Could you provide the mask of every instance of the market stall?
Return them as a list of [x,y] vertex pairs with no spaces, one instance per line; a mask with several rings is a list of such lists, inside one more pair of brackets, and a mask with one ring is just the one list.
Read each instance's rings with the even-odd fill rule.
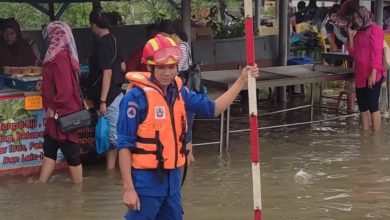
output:
[[[43,155],[43,137],[45,117],[45,113],[42,107],[42,100],[39,90],[42,79],[41,72],[41,68],[33,67],[4,67],[4,74],[0,74],[0,176],[10,174],[26,175],[39,172]],[[91,153],[94,154],[94,142],[94,126],[80,130],[78,141],[80,152],[85,157],[89,157]],[[57,166],[58,169],[67,167],[60,150],[58,153]]]

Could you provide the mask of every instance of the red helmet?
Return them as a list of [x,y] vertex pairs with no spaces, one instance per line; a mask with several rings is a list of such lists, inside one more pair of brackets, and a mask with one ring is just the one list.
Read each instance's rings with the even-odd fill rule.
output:
[[164,65],[175,64],[179,62],[182,57],[181,51],[173,39],[164,36],[158,33],[154,38],[150,39],[146,44],[143,50],[142,63],[149,65]]

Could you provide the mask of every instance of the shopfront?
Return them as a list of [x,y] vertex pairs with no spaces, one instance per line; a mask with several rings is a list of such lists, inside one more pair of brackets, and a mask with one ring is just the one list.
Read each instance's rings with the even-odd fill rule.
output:
[[[2,76],[4,80],[4,84],[0,89],[0,176],[9,174],[26,175],[38,172],[40,168],[43,157],[43,139],[45,124],[45,111],[43,110],[42,99],[39,90],[42,78],[40,72],[36,71],[35,76],[30,76],[34,73],[28,71],[26,66],[22,68],[13,68],[16,70],[9,72],[7,69]],[[92,157],[96,158],[94,132],[94,124],[90,127],[85,128],[79,131],[79,135],[78,144],[81,155],[85,161]],[[60,151],[58,151],[57,168],[65,168],[66,164]],[[16,73],[17,69],[24,70]]]

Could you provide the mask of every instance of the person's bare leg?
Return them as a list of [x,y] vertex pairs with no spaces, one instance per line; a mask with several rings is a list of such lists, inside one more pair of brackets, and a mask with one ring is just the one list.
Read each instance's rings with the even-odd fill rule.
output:
[[371,126],[371,121],[370,117],[371,119],[370,112],[368,111],[364,112],[362,112],[360,113],[361,117],[361,121],[362,129],[366,131],[366,130],[370,130]]
[[381,116],[380,111],[376,111],[376,112],[371,113],[372,127],[372,132],[375,133],[379,132],[381,129]]
[[347,96],[347,112],[349,113],[353,113],[354,111],[355,104],[356,94],[352,91],[348,91]]
[[336,112],[338,113],[339,112],[340,104],[342,98],[345,93],[345,91],[340,91],[339,94],[336,105]]
[[116,164],[117,152],[118,151],[114,149],[109,151],[106,154],[106,169],[109,170],[114,169]]
[[42,162],[42,168],[41,166],[39,181],[43,183],[47,183],[55,168],[56,161],[45,156]]
[[77,166],[68,166],[69,168],[70,173],[73,183],[77,184],[82,183],[82,179],[83,179],[82,175],[83,173],[82,166],[81,164]]

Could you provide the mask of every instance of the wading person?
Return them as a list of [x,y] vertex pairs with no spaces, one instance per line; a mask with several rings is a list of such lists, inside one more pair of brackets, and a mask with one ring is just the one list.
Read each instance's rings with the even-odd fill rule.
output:
[[116,125],[118,118],[119,108],[119,104],[123,96],[121,87],[125,80],[123,72],[125,71],[125,64],[121,55],[119,46],[115,36],[109,30],[110,25],[109,20],[101,8],[97,8],[92,11],[90,15],[90,19],[91,29],[94,34],[98,36],[99,40],[95,45],[89,61],[90,65],[90,77],[89,81],[93,84],[89,88],[88,97],[93,100],[95,108],[97,108],[100,114],[104,116],[109,122],[109,138],[112,146],[106,154],[106,168],[110,170],[115,168],[117,153],[116,149],[115,149],[117,136],[116,129]]
[[125,218],[130,219],[182,220],[182,206],[180,190],[181,168],[185,163],[185,140],[187,124],[186,112],[190,111],[208,118],[217,116],[229,106],[247,82],[248,74],[258,77],[258,67],[245,66],[241,74],[229,90],[213,101],[182,86],[182,81],[177,75],[177,65],[182,56],[179,48],[172,39],[159,34],[147,42],[144,48],[142,61],[146,64],[150,73],[128,73],[126,77],[134,87],[122,99],[117,127],[118,133],[118,140],[119,162],[124,186],[123,203],[129,208]]
[[384,32],[378,25],[374,23],[371,17],[371,12],[365,7],[361,6],[353,15],[353,25],[357,30],[353,30],[350,24],[348,29],[349,37],[349,54],[354,58],[355,80],[356,92],[357,100],[361,117],[362,130],[371,130],[373,132],[378,132],[381,128],[381,117],[379,109],[379,100],[381,87],[384,77],[383,52]]
[[43,72],[42,95],[46,116],[43,147],[44,157],[39,180],[42,182],[47,182],[54,170],[56,162],[58,149],[61,150],[68,164],[71,177],[74,183],[82,183],[82,167],[79,156],[79,153],[76,147],[77,137],[77,131],[67,133],[63,133],[60,129],[56,120],[55,116],[61,117],[81,110],[82,108],[80,93],[76,78],[80,68],[77,51],[73,36],[70,27],[65,23],[58,21],[53,21],[43,31],[43,38],[47,40],[48,44],[48,50],[44,58],[43,65]]

